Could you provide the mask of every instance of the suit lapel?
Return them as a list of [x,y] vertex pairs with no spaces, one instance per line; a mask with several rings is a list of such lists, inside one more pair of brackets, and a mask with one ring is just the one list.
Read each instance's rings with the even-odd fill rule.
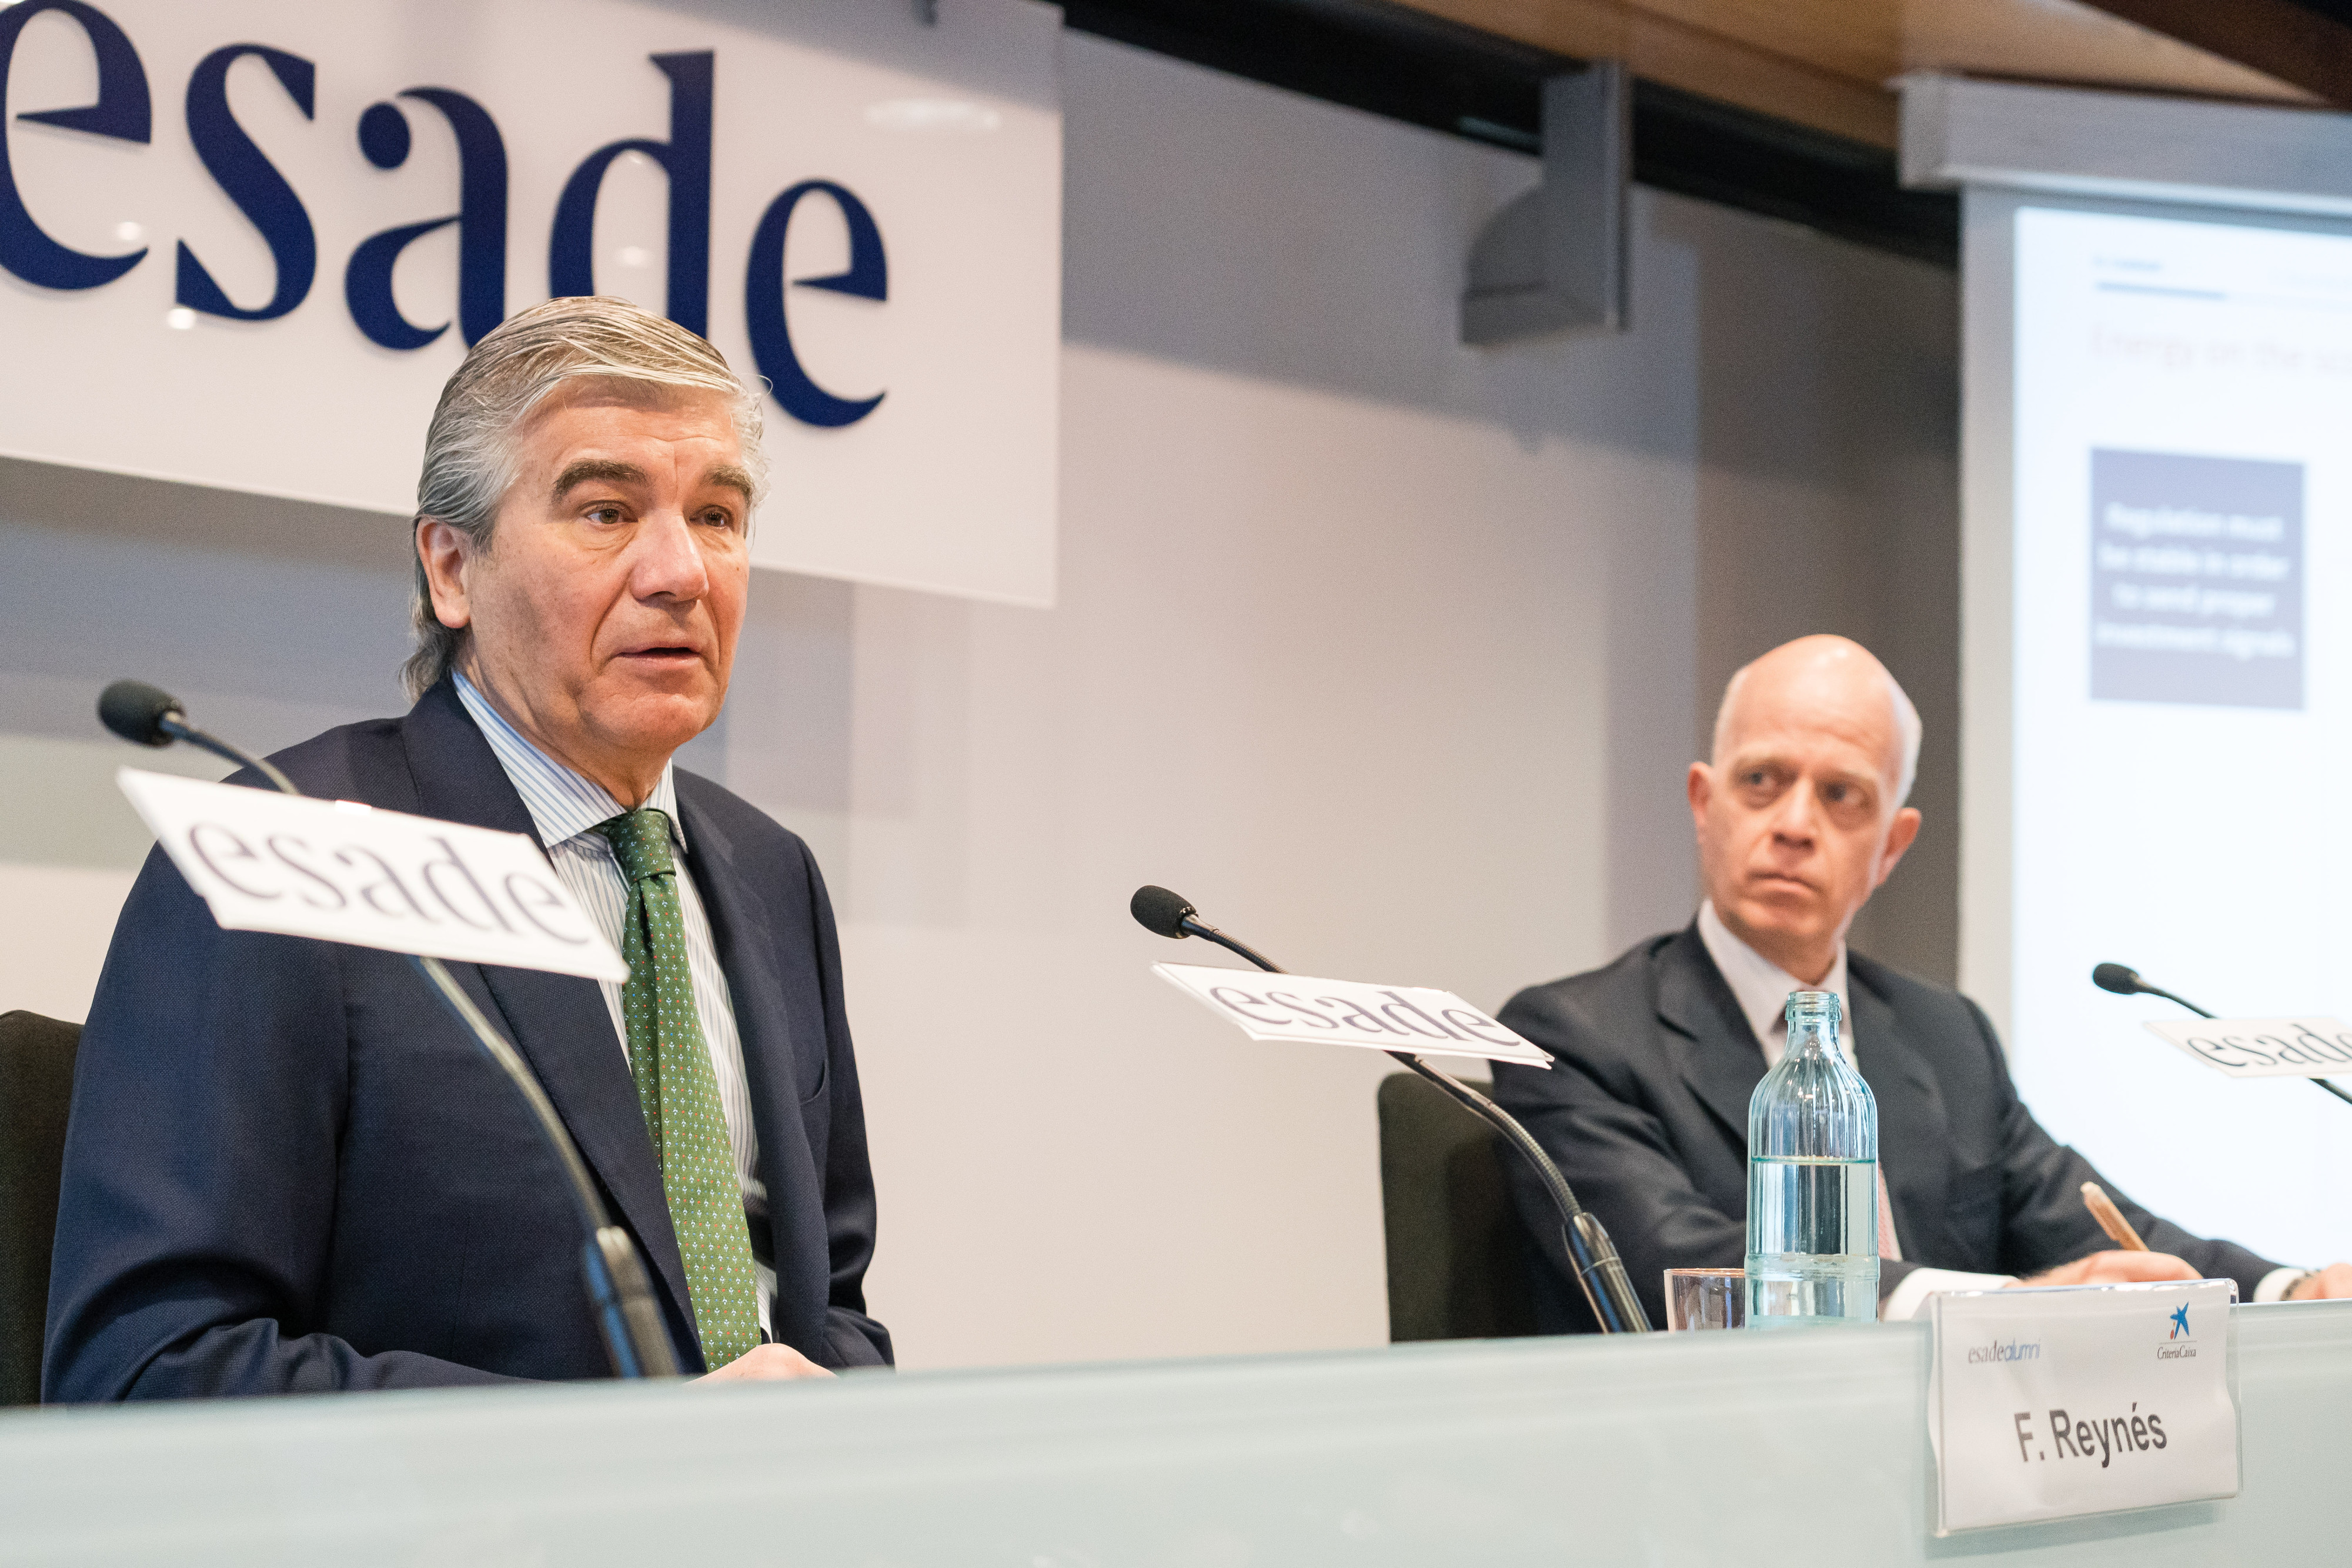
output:
[[[1906,1040],[1892,1006],[1877,987],[1870,961],[1849,956],[1849,986],[1858,1067],[1878,1108],[1881,1166],[1906,1257],[1916,1259],[1934,1246],[1929,1232],[1944,1211],[1950,1162],[1939,1154],[1948,1147],[1948,1123],[1939,1088],[1923,1056]],[[1744,1155],[1749,1102],[1766,1070],[1760,1045],[1694,926],[1678,935],[1659,953],[1659,1018],[1685,1037],[1683,1077]]]
[[701,894],[733,1005],[758,1139],[777,1283],[770,1311],[775,1338],[824,1362],[825,1292],[793,1288],[790,1282],[828,1280],[831,1267],[822,1187],[800,1112],[792,1030],[783,986],[776,966],[777,943],[764,907],[735,860],[733,845],[720,827],[694,803],[686,775],[679,778],[678,802],[688,848],[688,868]]
[[[687,1285],[661,1179],[628,1067],[600,988],[592,979],[509,967],[452,964],[459,982],[494,1010],[531,1067],[587,1163],[599,1178],[670,1298],[673,1323],[692,1322]],[[423,815],[537,837],[531,816],[446,678],[421,699],[403,724],[404,739]],[[690,1333],[679,1347],[688,1361],[696,1354]]]
[[1878,1111],[1880,1165],[1906,1257],[1915,1261],[1934,1245],[1927,1233],[1944,1214],[1947,1181],[1949,1172],[1948,1124],[1939,1088],[1924,1058],[1905,1038],[1894,1009],[1873,983],[1866,962],[1849,959],[1849,988],[1853,1007],[1857,1064],[1873,1094]]
[[1694,925],[1682,931],[1659,952],[1658,1016],[1685,1040],[1680,1071],[1685,1082],[1716,1117],[1743,1157],[1746,1149],[1749,1102],[1766,1070],[1762,1051],[1728,986],[1716,967]]

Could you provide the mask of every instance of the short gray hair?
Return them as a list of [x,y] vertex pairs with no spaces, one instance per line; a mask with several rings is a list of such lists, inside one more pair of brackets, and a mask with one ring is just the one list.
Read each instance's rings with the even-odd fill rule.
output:
[[[709,340],[625,299],[609,297],[559,298],[516,314],[476,343],[446,386],[428,428],[412,529],[428,518],[454,526],[478,549],[488,548],[498,510],[514,478],[513,436],[530,413],[565,382],[592,378],[708,391],[730,399],[743,463],[753,481],[752,506],[766,492],[767,466],[762,448],[761,393],[738,377]],[[404,685],[413,700],[438,683],[453,667],[465,643],[466,630],[443,626],[435,613],[421,555],[415,556],[412,613],[416,646],[403,667]]]
[[[1863,650],[1882,674],[1891,703],[1895,725],[1901,747],[1898,784],[1893,805],[1897,810],[1906,803],[1916,780],[1924,729],[1914,703],[1882,662]],[[1740,690],[1759,658],[1737,671],[1727,684],[1718,709],[1713,734],[1711,759],[1719,766],[1722,760],[1731,719]]]

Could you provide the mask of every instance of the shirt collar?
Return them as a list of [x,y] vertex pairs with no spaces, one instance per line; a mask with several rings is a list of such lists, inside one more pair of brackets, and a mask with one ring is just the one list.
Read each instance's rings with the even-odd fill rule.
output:
[[1840,940],[1831,970],[1820,985],[1806,985],[1760,954],[1727,928],[1710,901],[1703,903],[1697,917],[1697,929],[1706,949],[1734,994],[1769,1063],[1777,1063],[1786,1046],[1785,1002],[1790,991],[1828,990],[1836,994],[1840,1002],[1840,1044],[1850,1061],[1853,1055],[1853,1035],[1848,980],[1847,944]]
[[[529,811],[542,843],[549,848],[593,831],[596,826],[627,810],[606,789],[548,756],[515,729],[459,672],[454,681],[460,702],[481,731]],[[673,763],[666,763],[656,788],[645,805],[665,812],[676,849],[683,853],[687,843],[676,803]]]

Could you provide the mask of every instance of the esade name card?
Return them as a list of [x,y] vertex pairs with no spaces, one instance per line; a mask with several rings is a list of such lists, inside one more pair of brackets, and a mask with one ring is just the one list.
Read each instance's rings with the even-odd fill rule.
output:
[[2144,1027],[2208,1065],[2233,1077],[2305,1076],[2316,1078],[2352,1072],[2352,1030],[2334,1018],[2316,1016],[2287,1019],[2155,1020]]
[[1928,1418],[1937,1461],[1938,1533],[2234,1496],[2239,1489],[2237,1409],[2228,1377],[2230,1316],[2237,1288],[2228,1280],[2179,1283],[1946,1293],[1932,1297],[1934,1335]]
[[167,854],[224,928],[305,936],[395,952],[619,980],[628,975],[625,964],[574,899],[530,838],[366,807],[124,768],[117,780]]
[[1160,963],[1152,970],[1256,1040],[1343,1044],[1423,1055],[1464,1056],[1550,1067],[1550,1055],[1457,996],[1442,990],[1238,970],[1227,967]]

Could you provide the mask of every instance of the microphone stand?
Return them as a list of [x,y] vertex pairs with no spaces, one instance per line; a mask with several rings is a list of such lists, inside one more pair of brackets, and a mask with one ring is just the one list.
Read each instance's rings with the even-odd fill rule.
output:
[[[438,957],[405,955],[444,1005],[522,1096],[564,1169],[589,1238],[583,1249],[583,1270],[589,1295],[617,1378],[677,1376],[676,1354],[640,1260],[625,1229],[613,1223],[582,1155],[528,1063],[472,1001]],[[162,733],[258,773],[279,792],[297,797],[302,794],[277,767],[188,723],[183,713],[173,709],[156,717],[153,727]]]
[[[1493,1126],[1536,1172],[1561,1218],[1565,1243],[1580,1285],[1603,1333],[1645,1333],[1654,1332],[1622,1262],[1600,1218],[1580,1204],[1561,1173],[1541,1146],[1514,1117],[1483,1095],[1408,1051],[1389,1050],[1385,1053]],[[1186,913],[1179,918],[1181,930],[1223,947],[1267,973],[1287,973],[1257,952]]]

